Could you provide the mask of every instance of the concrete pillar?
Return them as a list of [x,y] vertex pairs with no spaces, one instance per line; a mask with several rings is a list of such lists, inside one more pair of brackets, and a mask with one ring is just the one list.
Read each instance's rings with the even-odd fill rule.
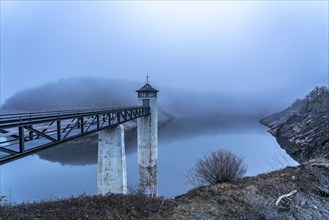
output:
[[[149,103],[151,110],[151,115],[137,119],[138,156],[139,172],[139,186],[141,190],[143,190],[146,195],[153,197],[157,196],[158,192],[157,191],[158,159],[158,128],[157,105],[157,101],[156,97],[148,97]],[[143,98],[139,98],[139,104],[143,106]]]
[[97,189],[97,193],[103,195],[110,193],[127,194],[127,182],[126,159],[125,152],[124,133],[124,129],[123,125],[118,125],[117,127],[105,129],[99,132],[98,149],[98,170]]

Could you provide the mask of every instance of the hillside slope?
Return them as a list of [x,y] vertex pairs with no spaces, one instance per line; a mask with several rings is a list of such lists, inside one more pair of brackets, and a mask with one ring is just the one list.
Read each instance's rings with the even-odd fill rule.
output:
[[[172,210],[170,214],[170,219],[329,219],[329,187],[328,183],[329,179],[329,165],[327,161],[323,163],[302,165],[298,167],[289,167],[282,170],[260,175],[255,177],[246,177],[242,181],[234,183],[217,184],[209,187],[199,188],[191,191],[175,199],[179,205]],[[278,202],[280,196],[288,194],[292,192],[297,192],[290,196]]]
[[274,136],[281,147],[287,151],[287,152],[292,158],[301,163],[312,159],[315,160],[323,158],[329,159],[329,91],[327,87],[318,87],[311,91],[303,100],[298,100],[285,110],[271,115],[260,120],[260,122],[269,128],[269,132]]

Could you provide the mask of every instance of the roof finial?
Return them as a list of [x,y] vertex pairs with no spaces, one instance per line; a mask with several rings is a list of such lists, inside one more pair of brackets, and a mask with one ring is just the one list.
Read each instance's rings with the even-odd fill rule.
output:
[[149,83],[149,75],[147,71],[146,82],[148,85]]

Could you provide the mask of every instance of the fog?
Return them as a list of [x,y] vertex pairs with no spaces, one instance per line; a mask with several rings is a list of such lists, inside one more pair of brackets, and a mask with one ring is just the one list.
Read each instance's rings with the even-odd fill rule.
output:
[[[263,94],[254,94],[253,96],[241,94],[200,91],[193,89],[179,89],[158,84],[154,87],[160,90],[158,95],[159,107],[159,129],[160,145],[201,136],[210,136],[218,134],[265,134],[265,129],[257,122],[264,117],[288,107],[284,101],[275,99],[279,92]],[[84,77],[80,78],[72,78],[50,83],[20,92],[5,101],[3,106],[2,113],[73,109],[85,109],[137,105],[137,97],[135,90],[144,84],[127,80],[118,80],[103,78]],[[38,153],[39,157],[47,160],[60,162],[61,164],[80,165],[92,164],[97,162],[97,136],[95,134],[66,143],[45,151]],[[126,131],[126,149],[128,155],[136,150],[136,129]],[[283,90],[281,96],[285,95]]]
[[[144,83],[145,75],[149,73],[152,85],[160,89],[160,101],[165,106],[194,105],[190,109],[198,112],[203,110],[202,106],[212,102],[218,104],[216,108],[234,109],[263,112],[279,109],[290,104],[294,99],[302,97],[317,85],[328,85],[328,1],[322,1],[209,1],[205,2],[193,1],[123,1],[1,1],[1,58],[0,103],[4,104],[11,97],[19,92],[21,97],[25,94],[25,99],[30,100],[26,89],[39,88],[48,83],[56,83],[60,80],[81,77],[89,77],[131,80],[133,85],[139,87]],[[85,83],[71,89],[80,92],[93,90],[98,94],[95,89],[86,89],[89,85]],[[134,93],[128,89],[125,94],[132,92],[131,102],[135,101]],[[79,103],[76,107],[84,107],[89,104]]]
[[[49,111],[75,109],[88,109],[117,107],[137,105],[137,94],[135,91],[144,85],[134,81],[89,77],[80,77],[76,78],[63,79],[30,89],[26,89],[8,98],[2,106],[2,113],[38,111]],[[287,107],[292,103],[284,102],[289,98],[295,100],[295,97],[291,97],[283,91],[279,91],[274,93],[263,93],[245,94],[213,92],[191,89],[183,89],[165,86],[157,83],[155,86],[159,91],[158,98],[160,113],[160,117],[168,115],[175,118],[186,117],[214,117],[214,115],[220,115],[231,116],[232,119],[237,116],[256,117],[260,118]],[[285,95],[287,99],[277,100],[276,96],[283,96]],[[304,96],[296,98],[303,98]]]

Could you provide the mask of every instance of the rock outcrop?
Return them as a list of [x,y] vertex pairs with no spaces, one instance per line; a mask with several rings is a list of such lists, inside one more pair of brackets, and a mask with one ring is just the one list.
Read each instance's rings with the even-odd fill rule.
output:
[[308,94],[304,99],[295,101],[290,107],[278,113],[276,113],[260,120],[261,123],[271,129],[267,130],[274,136],[281,147],[295,160],[300,163],[302,163],[310,160],[329,159],[329,91],[327,87],[316,87],[313,91]]

